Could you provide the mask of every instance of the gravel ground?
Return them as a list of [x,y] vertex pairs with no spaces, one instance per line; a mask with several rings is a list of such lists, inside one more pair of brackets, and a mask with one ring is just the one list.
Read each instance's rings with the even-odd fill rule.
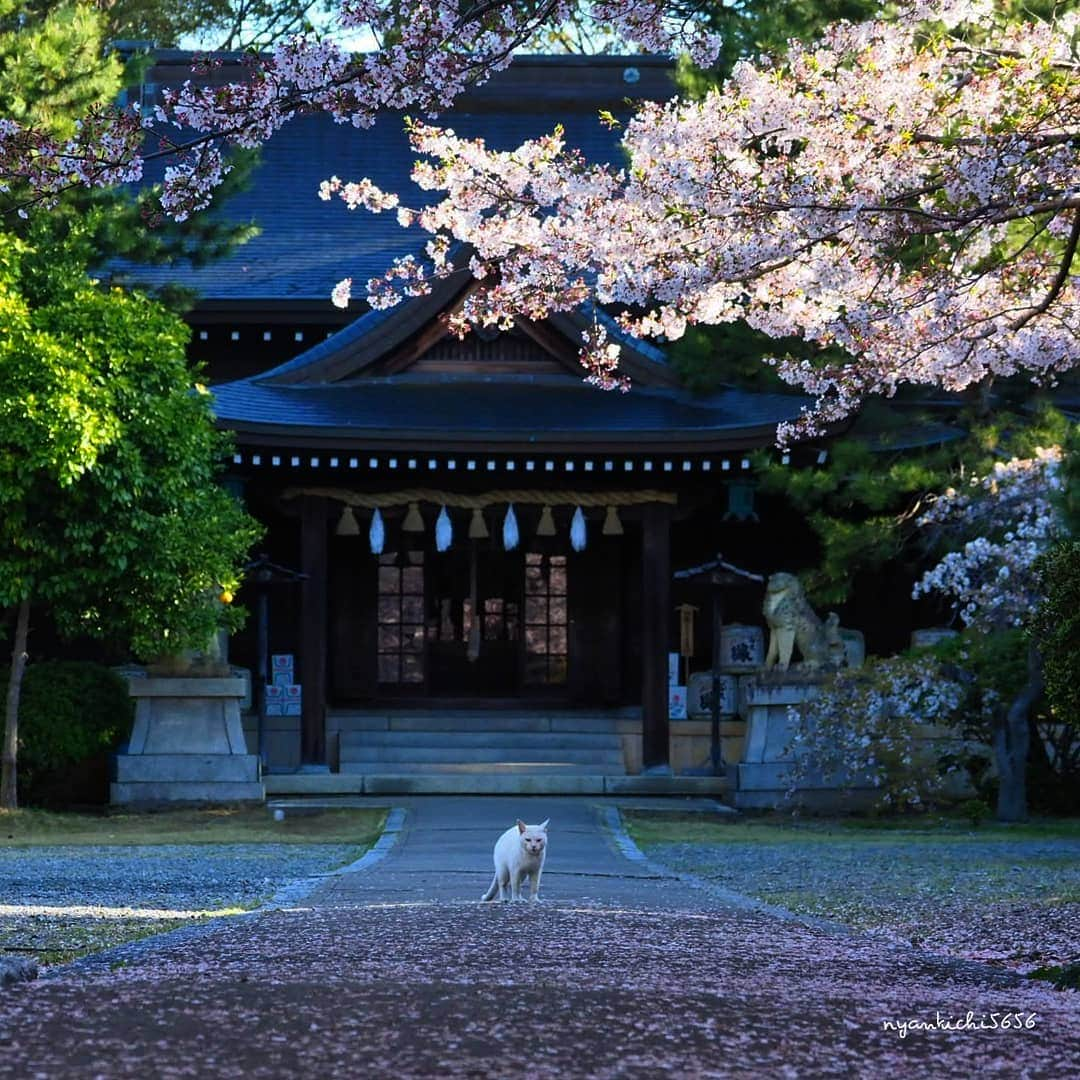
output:
[[5,850],[0,863],[0,953],[54,963],[224,912],[253,908],[288,882],[322,873],[352,861],[361,850],[351,845],[233,844],[227,845],[47,846]]
[[1073,839],[986,841],[851,841],[839,839],[802,844],[784,843],[653,844],[644,846],[650,858],[677,871],[689,873],[793,911],[818,915],[947,955],[996,964],[1023,972],[1080,961],[1080,841]]

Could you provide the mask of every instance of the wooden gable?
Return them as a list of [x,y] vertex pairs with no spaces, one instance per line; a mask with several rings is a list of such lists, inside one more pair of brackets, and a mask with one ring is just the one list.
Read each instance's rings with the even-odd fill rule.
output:
[[[475,282],[458,279],[436,281],[430,294],[409,300],[388,311],[369,312],[325,342],[262,376],[267,382],[280,384],[323,383],[397,375],[406,372],[417,375],[507,378],[560,375],[581,379],[584,373],[578,359],[582,329],[590,325],[589,315],[562,312],[540,322],[518,316],[510,329],[476,328],[460,339],[448,329],[449,317],[459,311]],[[627,340],[623,344],[621,367],[639,385],[677,386],[676,377],[657,349]]]

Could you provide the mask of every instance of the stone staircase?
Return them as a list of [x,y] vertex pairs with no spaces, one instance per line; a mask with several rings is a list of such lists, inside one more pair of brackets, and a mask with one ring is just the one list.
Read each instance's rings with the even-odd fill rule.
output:
[[365,777],[366,788],[472,793],[515,791],[569,792],[602,787],[603,777],[627,775],[619,727],[620,714],[604,713],[486,712],[441,710],[338,714],[333,719],[338,727],[338,773]]
[[329,710],[327,717],[327,746],[332,771],[315,774],[268,775],[265,779],[268,796],[423,795],[505,795],[720,794],[725,784],[717,778],[628,775],[624,741],[633,746],[641,741],[641,709],[570,711],[418,709],[408,710]]

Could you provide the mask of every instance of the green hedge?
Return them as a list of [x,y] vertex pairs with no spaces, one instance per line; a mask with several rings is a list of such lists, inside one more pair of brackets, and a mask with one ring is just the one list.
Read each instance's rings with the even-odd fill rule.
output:
[[108,756],[130,733],[133,709],[125,680],[106,667],[91,662],[52,660],[31,664],[25,671],[19,713],[18,775],[20,801],[33,804],[104,802],[108,799]]
[[1080,542],[1073,541],[1059,545],[1040,559],[1038,565],[1040,590],[1045,598],[1032,619],[1033,636],[1043,656],[1047,696],[1053,707],[1058,720],[1080,728]]

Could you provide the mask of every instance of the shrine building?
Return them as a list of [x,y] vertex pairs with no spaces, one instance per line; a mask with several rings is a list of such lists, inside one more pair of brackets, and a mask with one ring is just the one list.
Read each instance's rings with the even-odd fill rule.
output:
[[[693,774],[679,790],[718,791],[723,779],[707,776],[707,729],[672,714],[669,685],[710,666],[712,644],[706,593],[674,580],[674,571],[722,556],[760,574],[807,565],[811,533],[782,500],[754,495],[754,453],[775,454],[775,426],[798,415],[805,398],[726,387],[701,397],[682,388],[662,347],[624,337],[601,310],[516,322],[508,332],[480,330],[458,340],[444,323],[472,285],[467,272],[437,282],[432,293],[384,311],[333,308],[328,297],[338,279],[377,277],[399,256],[420,251],[427,234],[400,228],[392,214],[372,215],[317,199],[320,180],[368,176],[408,204],[424,197],[408,180],[412,159],[400,116],[387,116],[365,132],[315,116],[294,121],[267,143],[251,186],[219,211],[260,228],[260,234],[224,259],[199,268],[128,268],[129,279],[196,289],[190,356],[205,367],[219,423],[236,437],[229,482],[268,531],[261,551],[300,580],[267,588],[267,653],[290,660],[298,708],[247,718],[248,739],[263,752],[268,791],[583,791],[631,789],[637,775]],[[594,160],[618,160],[617,137],[596,121],[601,108],[624,115],[631,100],[672,96],[671,66],[660,58],[523,57],[491,83],[467,94],[441,122],[503,150],[564,124],[568,141]],[[583,383],[579,332],[596,319],[620,342],[629,393],[605,392]],[[145,99],[189,77],[190,55],[165,52],[137,91]],[[261,663],[255,617],[231,642],[231,661],[257,674]],[[761,592],[741,588],[727,602],[728,619],[760,626]],[[813,467],[827,451],[823,442],[782,455],[791,468]],[[741,721],[730,715],[724,726],[726,755],[738,755]],[[698,607],[698,621],[680,634],[679,605]],[[255,614],[260,604],[255,584],[237,598]],[[212,78],[237,76],[227,62]]]

